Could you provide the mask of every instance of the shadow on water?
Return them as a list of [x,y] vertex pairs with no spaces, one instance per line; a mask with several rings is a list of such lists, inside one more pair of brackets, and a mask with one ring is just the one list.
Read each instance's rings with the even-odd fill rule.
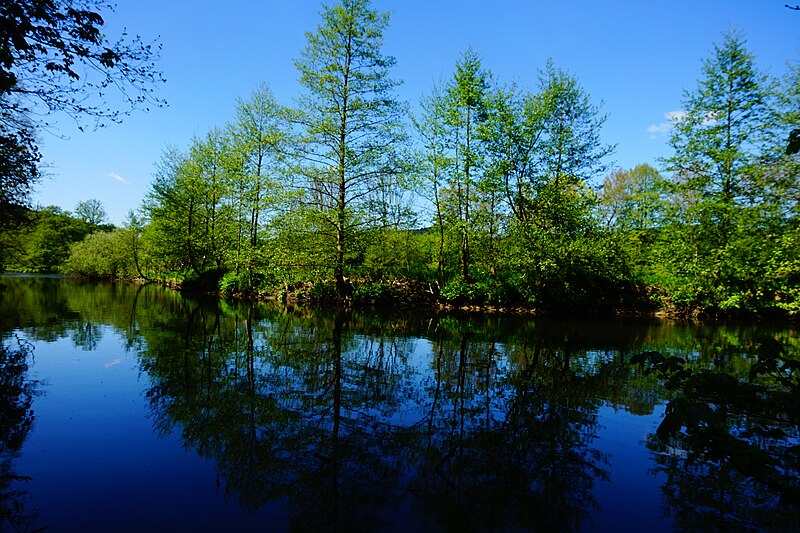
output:
[[[184,446],[215,464],[218,495],[253,513],[277,505],[288,528],[299,530],[502,530],[577,531],[590,528],[602,510],[597,491],[614,484],[611,459],[597,436],[602,431],[601,410],[607,406],[634,416],[652,416],[657,405],[670,401],[663,429],[646,437],[655,483],[661,483],[663,511],[681,528],[797,529],[797,512],[783,492],[797,485],[797,418],[779,410],[758,418],[751,413],[730,410],[718,425],[697,418],[697,427],[724,431],[765,455],[784,485],[765,482],[757,468],[760,459],[735,460],[702,440],[705,435],[685,421],[673,422],[678,404],[693,414],[699,405],[732,405],[732,399],[715,404],[683,381],[710,372],[763,387],[745,405],[764,397],[764,390],[784,390],[787,367],[773,368],[757,355],[762,326],[706,327],[655,321],[557,322],[494,316],[415,315],[323,311],[190,298],[154,285],[79,284],[70,280],[0,280],[0,332],[18,331],[37,342],[68,338],[77,350],[93,350],[111,326],[129,352],[136,353],[149,415],[156,432],[165,437],[179,434]],[[684,361],[681,385],[651,361],[629,364],[635,353],[659,351],[665,361]],[[771,338],[781,346],[779,364],[797,360],[797,334],[777,329]],[[30,412],[33,387],[16,395],[24,413]],[[786,453],[779,460],[772,453],[779,447]]]
[[[217,463],[227,496],[237,496],[245,507],[258,508],[275,499],[285,499],[294,528],[372,530],[416,522],[424,528],[577,530],[597,508],[591,492],[596,481],[607,479],[603,455],[593,447],[600,397],[615,381],[622,359],[606,361],[598,371],[587,375],[573,367],[571,350],[540,340],[510,349],[486,336],[486,332],[432,319],[413,338],[402,320],[378,327],[357,315],[342,313],[308,316],[306,311],[273,314],[269,320],[254,320],[252,307],[226,320],[220,311],[195,307],[183,324],[169,324],[175,336],[149,340],[141,364],[153,382],[147,394],[156,424],[165,434],[179,428],[187,443]],[[434,356],[421,368],[413,362],[421,345]]]
[[652,452],[655,470],[667,475],[662,490],[665,501],[681,527],[698,531],[745,530],[800,531],[800,360],[775,339],[766,338],[752,348],[753,363],[746,375],[737,375],[701,367],[675,356],[669,357],[654,351],[638,354],[631,360],[649,373],[656,374],[665,381],[670,398],[664,418],[655,433],[648,437],[647,446]]
[[0,343],[0,530],[10,527],[15,531],[32,531],[38,514],[28,507],[28,494],[24,487],[29,478],[15,472],[15,462],[32,427],[34,419],[34,413],[32,408],[34,397],[37,392],[37,384],[28,378],[28,362],[32,355],[32,346],[15,338],[1,338]]

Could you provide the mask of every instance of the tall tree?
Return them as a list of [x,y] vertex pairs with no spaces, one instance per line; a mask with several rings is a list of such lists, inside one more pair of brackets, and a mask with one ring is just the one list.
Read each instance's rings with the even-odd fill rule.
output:
[[371,193],[397,176],[400,169],[395,152],[404,135],[401,125],[405,106],[395,99],[394,90],[399,83],[389,76],[396,59],[382,54],[383,37],[390,15],[372,10],[368,0],[344,0],[338,4],[324,8],[321,22],[316,32],[306,34],[307,44],[296,63],[305,92],[299,101],[299,122],[304,132],[304,142],[301,148],[303,187],[307,195],[306,201],[317,218],[320,231],[329,237],[337,292],[342,296],[346,295],[345,259],[358,228],[372,221],[364,208]]
[[607,158],[615,147],[602,143],[600,133],[605,117],[573,76],[549,63],[540,71],[538,93],[531,94],[511,89],[496,89],[490,101],[488,165],[497,189],[503,193],[512,217],[507,257],[513,269],[524,280],[521,285],[529,298],[544,305],[566,306],[570,304],[585,307],[589,296],[617,274],[608,272],[610,266],[618,261],[609,261],[609,247],[597,236],[593,210],[596,200],[587,183],[608,168]]
[[772,82],[756,68],[754,56],[748,51],[743,36],[734,30],[724,34],[722,44],[714,46],[711,56],[703,62],[703,76],[694,91],[686,91],[684,105],[687,114],[675,124],[670,140],[674,153],[667,161],[668,169],[680,179],[681,188],[698,193],[702,197],[697,212],[702,223],[714,228],[717,240],[724,245],[731,232],[736,205],[756,201],[759,191],[753,186],[754,166],[764,152],[774,146],[774,139],[778,138],[778,123],[773,104]]
[[447,88],[447,95],[450,106],[449,120],[454,130],[454,161],[453,188],[455,195],[457,218],[461,236],[461,274],[464,279],[469,279],[471,218],[470,211],[476,187],[476,176],[480,170],[482,150],[480,145],[479,128],[486,116],[486,100],[489,87],[489,75],[482,66],[480,58],[476,52],[470,48],[462,54],[456,65],[454,76]]
[[173,147],[164,150],[161,161],[157,163],[154,178],[150,190],[144,200],[142,209],[149,222],[143,232],[142,250],[150,267],[157,271],[193,270],[199,273],[205,266],[205,259],[208,254],[203,221],[203,206],[205,194],[205,188],[190,160],[189,155]]
[[269,87],[261,84],[247,100],[238,100],[235,120],[228,126],[232,153],[229,161],[234,167],[231,173],[231,193],[236,219],[235,251],[233,261],[237,275],[240,268],[246,269],[249,288],[253,288],[253,270],[262,254],[262,240],[261,229],[266,221],[264,217],[280,207],[281,188],[278,175],[287,149],[289,133],[286,123],[289,116],[289,111],[277,103]]
[[775,300],[769,288],[772,252],[785,228],[787,214],[791,212],[792,189],[796,190],[796,176],[785,153],[787,122],[782,122],[780,100],[776,98],[774,81],[760,71],[742,35],[735,31],[728,31],[703,62],[702,76],[694,90],[685,92],[685,116],[676,122],[670,139],[673,155],[666,160],[668,170],[672,171],[673,207],[671,216],[673,236],[666,244],[672,248],[666,256],[674,278],[680,280],[681,300],[691,306],[727,310],[743,310],[760,299]]
[[603,144],[600,138],[600,132],[606,119],[597,105],[592,104],[588,95],[580,85],[576,77],[556,67],[551,59],[540,73],[540,90],[536,97],[541,131],[538,141],[535,177],[542,185],[551,185],[556,194],[586,182],[608,169],[607,157],[613,153],[615,146]]
[[445,286],[445,242],[446,228],[444,212],[445,208],[442,190],[446,182],[446,173],[452,162],[449,150],[449,127],[447,123],[447,107],[446,95],[440,85],[435,85],[430,95],[421,100],[421,116],[411,118],[421,142],[418,169],[421,175],[422,193],[433,205],[433,221],[438,232],[437,263],[438,279],[441,287]]

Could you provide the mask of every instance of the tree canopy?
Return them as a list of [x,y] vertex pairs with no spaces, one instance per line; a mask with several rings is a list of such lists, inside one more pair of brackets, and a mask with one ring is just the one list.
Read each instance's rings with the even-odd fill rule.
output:
[[[345,0],[322,8],[321,19],[296,60],[301,92],[293,107],[279,103],[266,84],[260,84],[249,98],[239,100],[230,121],[192,139],[186,149],[167,148],[143,206],[119,229],[102,225],[103,214],[90,199],[76,207],[77,219],[48,209],[28,213],[33,230],[0,232],[11,264],[30,270],[59,270],[93,276],[137,276],[193,289],[321,302],[387,304],[413,301],[458,306],[528,307],[542,312],[588,314],[666,310],[675,314],[795,316],[800,312],[800,160],[791,147],[800,123],[800,67],[794,62],[780,79],[763,72],[741,33],[725,32],[704,61],[697,85],[687,89],[669,137],[670,155],[656,166],[644,162],[629,168],[614,168],[611,158],[616,147],[605,140],[602,104],[582,86],[579,77],[551,61],[541,66],[537,82],[527,87],[498,80],[473,48],[455,57],[452,69],[421,101],[407,128],[407,105],[396,96],[395,59],[382,51],[390,15],[375,10],[367,0]],[[59,243],[86,240],[68,247]]]

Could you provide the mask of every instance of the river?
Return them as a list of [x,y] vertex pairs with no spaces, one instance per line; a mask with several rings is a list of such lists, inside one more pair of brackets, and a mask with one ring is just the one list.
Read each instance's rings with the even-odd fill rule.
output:
[[[727,409],[720,426],[720,405],[734,405],[731,400],[708,400],[697,383],[685,389],[630,359],[645,351],[680,359],[682,382],[710,373],[744,387],[765,346],[779,346],[781,361],[799,359],[800,335],[787,324],[702,325],[661,320],[555,321],[508,316],[322,310],[189,297],[160,286],[85,282],[58,278],[4,276],[0,278],[0,530],[97,531],[549,531],[798,530],[797,420],[784,409],[775,418]],[[676,428],[664,423],[668,402],[690,422]],[[783,394],[789,389],[775,378],[764,383]],[[736,446],[747,446],[746,461],[735,455]]]

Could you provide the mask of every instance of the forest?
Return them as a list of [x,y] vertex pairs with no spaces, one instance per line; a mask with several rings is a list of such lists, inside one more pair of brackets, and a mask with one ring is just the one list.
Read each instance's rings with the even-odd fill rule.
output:
[[796,317],[800,314],[800,192],[797,133],[800,128],[800,62],[789,63],[788,74],[777,79],[761,70],[742,33],[731,30],[722,35],[702,64],[702,77],[682,95],[683,112],[673,117],[667,158],[627,168],[612,167],[614,146],[603,143],[601,132],[607,116],[575,75],[550,61],[540,67],[536,87],[523,87],[497,79],[475,49],[464,50],[449,75],[413,106],[396,98],[395,58],[381,52],[390,15],[373,10],[368,0],[347,0],[323,9],[320,23],[296,58],[301,94],[292,106],[277,102],[266,82],[238,101],[234,117],[190,142],[187,149],[166,146],[146,198],[119,228],[105,223],[103,207],[95,200],[82,201],[71,213],[52,206],[27,210],[19,220],[0,226],[0,265],[4,270],[154,281],[190,290],[256,298],[272,297],[339,304],[464,306],[531,310],[546,314],[668,313],[683,316],[725,316]]

